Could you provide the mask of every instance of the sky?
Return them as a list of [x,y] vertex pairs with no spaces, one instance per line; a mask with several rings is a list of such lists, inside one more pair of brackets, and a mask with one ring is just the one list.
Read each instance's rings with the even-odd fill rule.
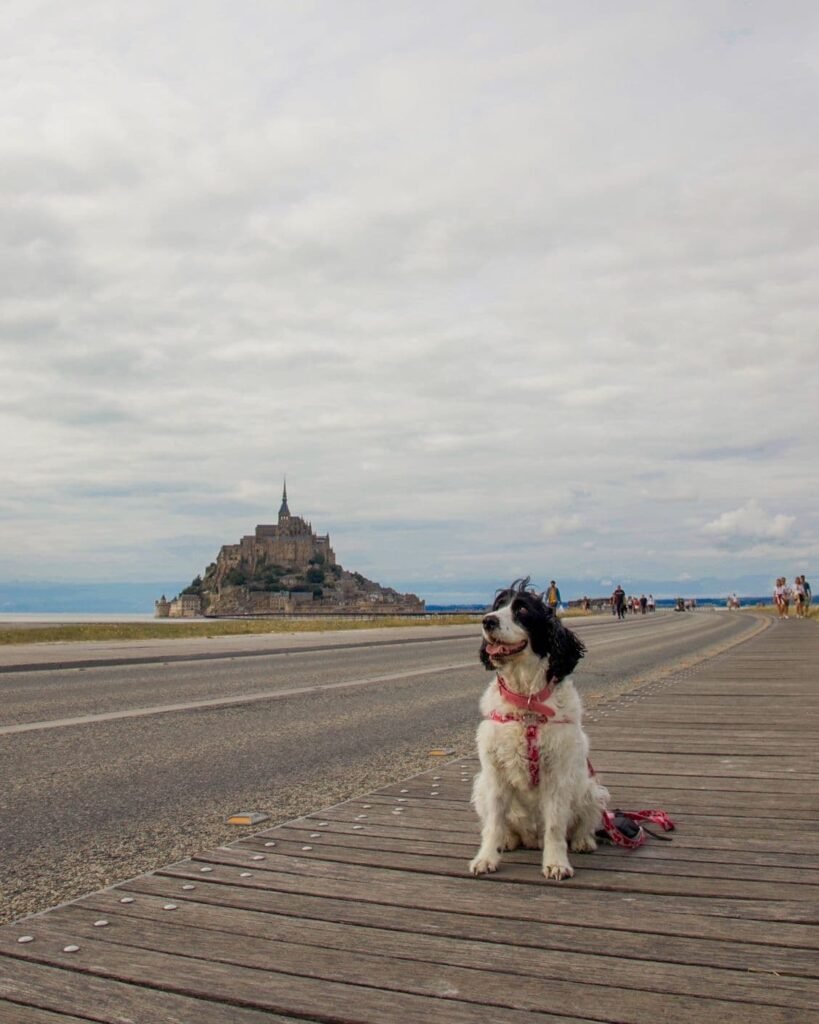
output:
[[819,9],[811,2],[660,2],[393,0],[199,0],[195,3],[6,0],[0,20],[0,581],[187,581],[258,523],[275,522],[285,473],[291,511],[327,533],[342,566],[433,600],[481,600],[517,576],[572,581],[572,589],[603,594],[621,580],[682,588],[706,577],[718,589],[817,569],[817,363]]

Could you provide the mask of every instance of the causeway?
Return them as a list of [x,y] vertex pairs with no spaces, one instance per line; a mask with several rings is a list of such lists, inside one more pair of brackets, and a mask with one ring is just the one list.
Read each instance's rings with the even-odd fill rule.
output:
[[476,879],[466,873],[477,843],[477,822],[468,802],[476,760],[431,758],[429,771],[348,802],[252,835],[0,929],[0,1023],[75,1024],[79,1021],[205,1024],[266,1024],[301,1021],[421,1024],[546,1024],[550,1022],[781,1024],[812,1020],[819,1001],[817,938],[819,875],[817,726],[819,722],[819,631],[813,621],[770,622],[767,628],[717,658],[595,705],[587,719],[594,765],[620,808],[664,808],[678,824],[670,842],[652,837],[637,851],[602,846],[594,855],[572,856],[577,875],[559,884],[544,881],[536,850],[508,854],[497,874]]

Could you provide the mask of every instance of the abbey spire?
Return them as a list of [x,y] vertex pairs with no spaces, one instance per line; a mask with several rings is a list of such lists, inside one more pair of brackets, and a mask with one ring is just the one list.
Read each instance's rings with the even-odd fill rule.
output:
[[279,511],[278,516],[279,523],[286,519],[290,519],[290,513],[287,500],[286,482],[286,478],[285,476],[284,481],[282,501]]

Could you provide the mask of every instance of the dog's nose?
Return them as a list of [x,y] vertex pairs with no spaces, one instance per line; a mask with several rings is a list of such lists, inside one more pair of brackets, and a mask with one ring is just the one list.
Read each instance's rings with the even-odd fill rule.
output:
[[488,614],[482,619],[483,629],[490,630],[498,627],[499,621],[496,615],[492,614]]

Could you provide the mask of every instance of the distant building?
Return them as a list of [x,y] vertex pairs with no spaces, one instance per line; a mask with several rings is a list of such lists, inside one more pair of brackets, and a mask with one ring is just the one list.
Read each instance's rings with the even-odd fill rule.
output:
[[202,613],[202,607],[201,598],[197,595],[187,594],[183,594],[173,600],[170,604],[169,616],[173,618],[176,617],[184,618],[195,617]]
[[217,587],[221,587],[233,569],[238,569],[244,574],[252,578],[261,568],[278,566],[287,569],[289,575],[306,572],[312,563],[333,567],[336,563],[335,555],[330,545],[329,535],[319,536],[313,532],[311,524],[299,517],[290,514],[285,483],[276,525],[256,525],[254,535],[247,535],[237,544],[223,546],[218,554],[213,582]]
[[424,613],[425,603],[414,594],[402,594],[367,579],[358,573],[345,570],[338,564],[328,535],[317,535],[309,522],[290,513],[285,482],[276,524],[257,525],[253,534],[243,537],[238,544],[223,545],[215,562],[182,593],[170,602],[163,595],[155,604],[156,617],[229,616],[252,616],[298,612],[314,614],[361,611],[368,614]]

